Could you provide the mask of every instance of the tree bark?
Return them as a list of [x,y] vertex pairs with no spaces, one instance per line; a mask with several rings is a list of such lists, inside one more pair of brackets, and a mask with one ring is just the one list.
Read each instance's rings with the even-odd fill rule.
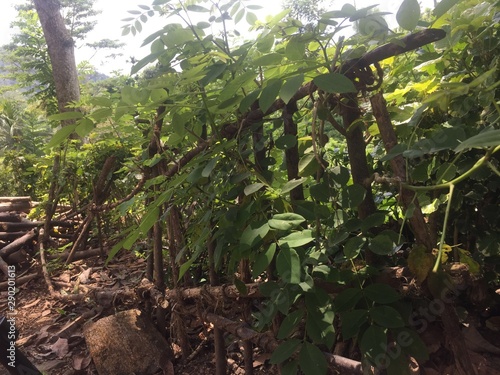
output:
[[[35,7],[38,14],[45,38],[52,67],[52,72],[54,80],[59,111],[61,112],[68,111],[67,106],[70,102],[77,102],[80,98],[80,91],[74,51],[74,42],[68,30],[66,29],[64,20],[60,12],[60,2],[56,0],[34,0]],[[72,122],[63,122],[64,126]]]
[[[436,241],[430,232],[423,215],[418,201],[415,196],[415,193],[402,188],[400,192],[400,200],[405,210],[408,210],[413,204],[414,208],[413,214],[410,218],[409,221],[417,243],[425,245],[429,253],[435,245]],[[397,137],[395,132],[386,106],[386,102],[381,91],[370,98],[374,116],[378,125],[381,137],[387,152],[390,152],[398,143]],[[401,182],[406,182],[406,171],[405,162],[402,156],[399,155],[390,160],[390,164],[395,177]]]

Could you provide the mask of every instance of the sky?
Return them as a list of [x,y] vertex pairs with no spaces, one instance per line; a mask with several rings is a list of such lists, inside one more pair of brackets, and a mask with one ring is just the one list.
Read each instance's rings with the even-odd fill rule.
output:
[[[127,62],[131,56],[139,60],[149,54],[149,47],[140,47],[145,38],[165,25],[166,20],[156,16],[150,19],[143,26],[143,31],[135,36],[129,35],[121,37],[122,27],[125,23],[123,19],[132,16],[126,11],[131,10],[138,10],[138,4],[150,5],[153,0],[122,0],[118,1],[102,0],[96,0],[95,9],[103,11],[97,18],[97,24],[93,32],[88,34],[87,41],[94,42],[104,38],[116,39],[127,45],[120,51],[124,55],[120,58],[103,60],[105,53],[100,53],[92,57],[93,50],[80,47],[76,48],[75,53],[77,62],[90,59],[90,63],[96,67],[98,71],[107,74],[117,70],[127,75],[131,66]],[[0,22],[0,45],[7,44],[14,30],[10,29],[10,23],[16,18],[15,4],[23,3],[23,0],[1,0],[2,22]],[[358,9],[377,4],[380,11],[386,11],[396,13],[403,0],[333,0],[334,5],[331,10],[339,10],[343,4],[348,3],[355,5]],[[273,15],[279,13],[281,9],[281,1],[265,0],[249,0],[249,4],[260,5],[264,8],[256,12],[262,20],[268,15]],[[433,0],[420,0],[422,11],[425,6],[433,8]],[[250,27],[241,20],[238,29],[242,35]]]

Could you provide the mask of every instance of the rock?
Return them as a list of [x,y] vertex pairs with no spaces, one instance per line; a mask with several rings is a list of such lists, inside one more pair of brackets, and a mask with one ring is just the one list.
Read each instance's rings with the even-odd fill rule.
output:
[[171,358],[168,357],[169,349],[167,341],[156,329],[151,321],[144,316],[139,310],[134,309],[117,313],[116,315],[103,318],[96,322],[89,322],[84,325],[84,336],[91,355],[99,375],[150,375],[162,370],[167,374],[172,367]]

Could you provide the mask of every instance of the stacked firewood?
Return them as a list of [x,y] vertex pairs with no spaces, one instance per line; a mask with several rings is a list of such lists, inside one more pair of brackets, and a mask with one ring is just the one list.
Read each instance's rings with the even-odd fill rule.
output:
[[[44,227],[45,221],[36,221],[28,219],[28,213],[38,204],[32,201],[30,197],[0,197],[0,270],[7,275],[7,265],[21,265],[29,260],[37,251],[37,245],[39,229]],[[50,236],[58,241],[71,241],[74,234],[74,229],[78,222],[67,220],[53,220],[50,224],[52,230]]]

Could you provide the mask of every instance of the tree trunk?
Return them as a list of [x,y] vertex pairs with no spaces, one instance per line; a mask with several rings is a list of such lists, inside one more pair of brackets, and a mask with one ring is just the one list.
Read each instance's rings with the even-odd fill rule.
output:
[[[74,52],[74,42],[69,32],[65,26],[64,20],[60,12],[60,3],[56,0],[34,0],[35,7],[41,23],[45,38],[52,67],[52,72],[54,80],[59,111],[62,112],[69,110],[66,108],[69,103],[80,99],[80,90]],[[72,122],[63,122],[64,126]]]

